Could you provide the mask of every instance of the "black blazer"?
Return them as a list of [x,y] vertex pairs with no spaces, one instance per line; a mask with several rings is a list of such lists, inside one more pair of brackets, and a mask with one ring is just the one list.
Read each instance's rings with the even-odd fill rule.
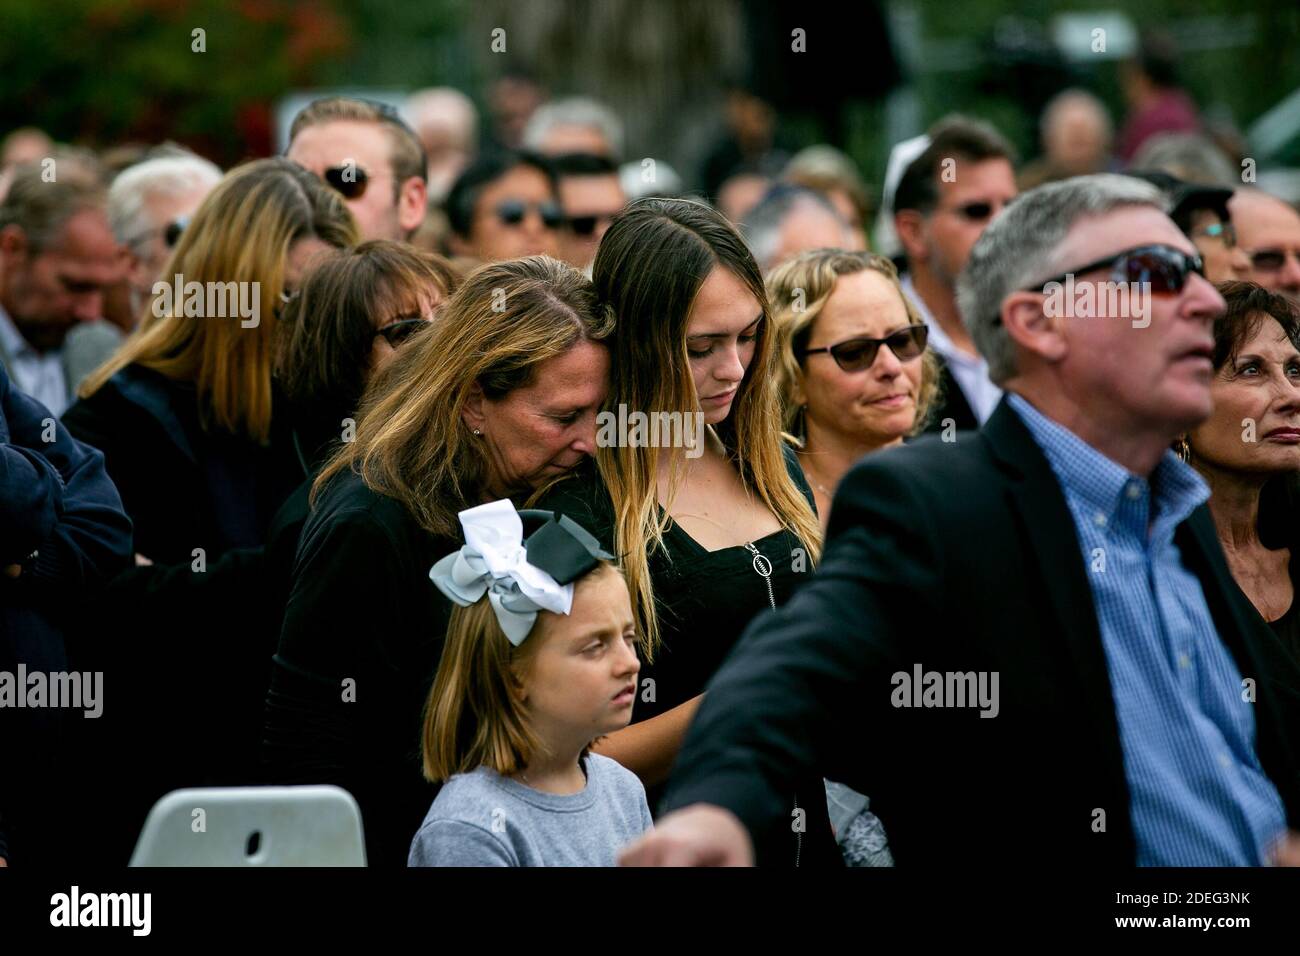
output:
[[[1072,516],[1050,466],[1024,424],[1004,400],[981,432],[960,434],[954,444],[928,438],[866,458],[843,481],[835,498],[825,555],[817,573],[782,610],[756,619],[714,679],[679,757],[666,802],[675,808],[701,800],[729,808],[754,832],[768,826],[785,811],[777,782],[813,768],[870,796],[899,865],[944,866],[965,858],[1092,866],[1132,866],[1137,858],[1120,739],[1102,641]],[[1300,822],[1300,673],[1242,597],[1227,568],[1206,507],[1200,507],[1175,532],[1184,563],[1201,582],[1218,632],[1244,675],[1258,678],[1256,749],[1264,770],[1280,792],[1292,829]],[[981,719],[978,709],[894,707],[892,674],[925,671],[998,671],[1000,714]]]

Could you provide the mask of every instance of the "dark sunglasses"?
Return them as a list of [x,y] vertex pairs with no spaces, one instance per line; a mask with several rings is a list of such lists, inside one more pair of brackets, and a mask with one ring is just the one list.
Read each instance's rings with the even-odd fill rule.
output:
[[1133,248],[1076,268],[1067,273],[1037,283],[1021,291],[1040,292],[1050,283],[1064,284],[1070,276],[1078,277],[1099,269],[1111,269],[1111,280],[1118,282],[1147,284],[1152,294],[1177,294],[1186,286],[1192,272],[1204,278],[1204,264],[1199,254],[1190,255],[1170,246],[1152,245]]
[[160,233],[165,245],[170,249],[175,247],[190,220],[190,216],[180,216],[168,223],[160,229],[146,231],[127,240],[126,245],[134,246],[151,236]]
[[573,234],[583,237],[592,236],[598,224],[611,222],[614,214],[597,215],[573,217],[569,217],[568,221],[569,227]]
[[538,203],[529,203],[521,200],[507,199],[499,203],[495,208],[495,214],[504,225],[515,227],[522,223],[530,209],[537,209],[545,227],[549,229],[559,228],[564,222],[565,218],[562,211],[557,203],[550,201]]
[[165,226],[162,233],[164,241],[168,248],[174,248],[178,242],[184,230],[188,226],[190,216],[181,216],[170,222]]
[[325,182],[347,199],[359,199],[365,194],[369,181],[369,177],[365,170],[353,165],[326,168],[323,177]]
[[430,324],[424,317],[402,317],[377,330],[375,335],[383,337],[390,347],[397,348],[409,339],[414,333]]
[[1300,252],[1292,249],[1274,248],[1255,250],[1250,255],[1252,267],[1260,272],[1273,272],[1281,270],[1284,266],[1288,257],[1293,257],[1300,261]]
[[952,211],[969,222],[986,222],[993,213],[993,205],[988,202],[979,201],[967,203],[954,207]]
[[803,350],[803,356],[821,353],[829,353],[841,369],[847,372],[857,372],[872,366],[882,345],[886,345],[901,362],[916,358],[924,352],[928,338],[928,325],[918,324],[906,327],[883,338],[855,338],[827,347]]

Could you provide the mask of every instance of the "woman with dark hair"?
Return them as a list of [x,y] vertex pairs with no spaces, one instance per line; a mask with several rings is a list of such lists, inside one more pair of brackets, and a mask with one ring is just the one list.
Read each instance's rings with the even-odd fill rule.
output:
[[[610,395],[595,462],[545,494],[539,506],[571,514],[621,560],[642,638],[644,662],[632,725],[603,739],[596,749],[638,773],[650,792],[652,809],[707,683],[754,616],[786,599],[819,558],[821,537],[811,492],[794,453],[782,440],[775,332],[771,325],[766,291],[756,262],[738,233],[714,208],[689,200],[646,199],[635,202],[615,219],[599,248],[592,272],[597,291],[615,312]],[[791,786],[792,827],[759,838],[759,860],[771,865],[838,861],[820,779]],[[621,432],[618,421],[634,422],[643,414],[648,427]]]
[[1300,652],[1300,561],[1292,560],[1297,538],[1295,481],[1300,471],[1300,311],[1290,299],[1250,282],[1236,281],[1218,285],[1228,309],[1215,323],[1213,414],[1186,437],[1182,452],[1211,487],[1209,506],[1227,562],[1235,581],[1298,662]]
[[594,451],[595,417],[608,388],[610,318],[599,306],[590,281],[575,270],[545,256],[487,265],[469,276],[429,325],[393,358],[367,389],[352,439],[340,445],[313,484],[311,513],[300,537],[267,701],[262,754],[272,783],[334,783],[350,791],[361,806],[369,864],[404,866],[411,842],[435,794],[422,775],[420,752],[423,707],[437,669],[449,608],[428,576],[433,563],[461,545],[458,512],[484,502],[528,493],[572,468]]

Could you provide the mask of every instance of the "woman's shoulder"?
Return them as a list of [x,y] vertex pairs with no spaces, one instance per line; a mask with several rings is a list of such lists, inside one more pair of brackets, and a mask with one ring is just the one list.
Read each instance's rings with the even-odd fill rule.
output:
[[560,513],[570,517],[594,535],[607,550],[611,548],[614,523],[613,505],[607,488],[594,461],[588,458],[568,474],[543,490],[535,502],[535,507]]
[[[341,538],[349,539],[354,545],[365,541],[381,544],[419,546],[422,551],[432,542],[444,543],[444,539],[427,533],[400,502],[371,488],[360,475],[348,468],[334,475],[321,490],[312,506],[304,527],[301,548],[307,547],[310,541],[329,539],[333,548]],[[458,543],[445,539],[447,549],[457,547]],[[369,561],[376,555],[358,555]]]
[[175,445],[189,454],[192,446],[190,420],[194,415],[193,401],[187,403],[184,387],[153,370],[134,364],[118,371],[93,393],[76,401],[62,416],[64,423],[75,436],[95,444],[95,439],[106,441],[115,437],[121,443],[137,440],[156,442],[157,431],[141,434],[141,429],[160,428]]

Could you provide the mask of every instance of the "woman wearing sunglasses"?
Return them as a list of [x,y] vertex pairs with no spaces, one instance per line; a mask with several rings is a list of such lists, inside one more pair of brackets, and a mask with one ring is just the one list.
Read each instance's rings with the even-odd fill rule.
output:
[[[538,506],[570,514],[621,559],[641,634],[643,663],[631,726],[607,736],[595,749],[636,772],[646,786],[652,810],[708,682],[754,616],[785,601],[819,558],[821,535],[809,490],[793,454],[780,439],[780,409],[774,374],[775,346],[762,279],[755,260],[736,230],[712,207],[689,200],[642,199],[619,213],[600,244],[593,267],[593,282],[617,317],[612,349],[610,416],[667,415],[686,425],[676,432],[610,434],[602,430],[595,466],[585,466],[544,494]],[[789,783],[790,812],[801,827],[786,826],[757,837],[759,863],[781,866],[838,862],[820,779]]]
[[924,429],[928,415],[935,402],[939,372],[936,358],[926,347],[927,329],[899,286],[896,269],[888,259],[868,252],[817,250],[803,254],[770,274],[767,285],[778,331],[780,392],[785,402],[785,426],[800,440],[799,460],[816,497],[819,516],[825,529],[835,488],[853,463],[865,454],[898,443]]

